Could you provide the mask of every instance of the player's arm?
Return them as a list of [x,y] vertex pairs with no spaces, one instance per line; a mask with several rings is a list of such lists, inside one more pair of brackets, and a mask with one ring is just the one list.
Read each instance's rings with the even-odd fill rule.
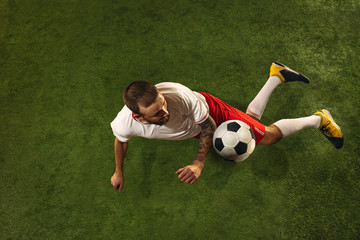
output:
[[115,190],[121,192],[124,183],[123,170],[123,166],[125,157],[128,147],[128,142],[122,142],[115,137],[114,150],[115,153],[116,169],[111,179],[111,184],[113,185],[114,189]]
[[206,159],[207,154],[212,146],[213,135],[216,129],[216,124],[212,117],[210,116],[203,122],[200,125],[202,129],[201,134],[199,141],[199,148],[195,159],[192,165],[189,165],[184,168],[178,169],[177,173],[182,181],[192,184],[198,179],[200,175]]
[[215,122],[211,116],[209,114],[209,117],[202,123],[200,125],[202,129],[201,134],[199,141],[199,147],[198,152],[193,164],[199,165],[199,166],[203,167],[205,162],[206,157],[212,145],[213,137],[213,135],[216,129],[216,125]]

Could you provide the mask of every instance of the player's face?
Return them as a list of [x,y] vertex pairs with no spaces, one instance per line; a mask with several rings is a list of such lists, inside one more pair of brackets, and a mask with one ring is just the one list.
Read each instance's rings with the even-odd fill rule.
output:
[[169,113],[167,109],[167,103],[164,97],[160,92],[155,102],[148,107],[145,107],[139,106],[140,113],[142,114],[141,118],[147,122],[151,124],[163,125],[164,124],[169,121]]

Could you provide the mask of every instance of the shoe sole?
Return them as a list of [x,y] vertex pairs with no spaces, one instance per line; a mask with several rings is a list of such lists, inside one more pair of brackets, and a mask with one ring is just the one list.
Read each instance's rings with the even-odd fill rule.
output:
[[285,83],[288,82],[300,81],[305,83],[309,85],[310,81],[307,77],[296,71],[278,62],[273,62],[273,66],[274,65],[278,67],[283,68],[285,69],[279,71],[285,80]]

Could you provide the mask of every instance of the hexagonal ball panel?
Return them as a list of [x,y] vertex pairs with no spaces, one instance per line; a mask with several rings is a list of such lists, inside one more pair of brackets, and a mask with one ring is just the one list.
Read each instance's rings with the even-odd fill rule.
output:
[[223,135],[222,139],[224,146],[228,147],[232,147],[236,146],[236,145],[238,142],[239,141],[235,132],[227,132]]
[[251,155],[247,153],[240,155],[234,159],[235,162],[239,162],[243,161],[249,157]]
[[221,156],[226,159],[229,160],[233,160],[238,156],[234,149],[235,148],[230,147],[232,148],[228,147],[225,147],[221,152]]
[[239,141],[246,143],[248,143],[252,138],[250,133],[248,129],[244,128],[242,128],[235,134],[237,134]]
[[247,153],[250,154],[254,151],[256,144],[254,139],[252,139],[247,145]]

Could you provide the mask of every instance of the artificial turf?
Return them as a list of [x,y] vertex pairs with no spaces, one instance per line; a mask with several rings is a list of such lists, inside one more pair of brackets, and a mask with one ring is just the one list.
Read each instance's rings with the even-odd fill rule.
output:
[[[0,239],[356,239],[360,239],[360,165],[359,130],[360,2],[355,0],[253,1],[94,1],[32,1],[0,0]],[[222,160],[211,150],[201,177],[193,186],[177,180],[176,170],[191,163],[197,151],[198,140],[171,141],[131,138],[125,165],[125,185],[121,193],[115,192],[109,182],[115,167],[113,148],[114,137],[109,124],[122,108],[122,91],[133,80],[146,80],[156,83],[166,81],[179,82],[194,90],[211,93],[243,111],[267,79],[271,61],[281,61],[311,78],[311,85],[297,83],[281,85],[273,94],[261,121],[268,125],[280,119],[307,116],[322,108],[327,108],[341,127],[345,137],[344,149],[336,150],[317,130],[309,129],[289,137],[270,147],[257,146],[254,153],[244,162],[236,164]]]

